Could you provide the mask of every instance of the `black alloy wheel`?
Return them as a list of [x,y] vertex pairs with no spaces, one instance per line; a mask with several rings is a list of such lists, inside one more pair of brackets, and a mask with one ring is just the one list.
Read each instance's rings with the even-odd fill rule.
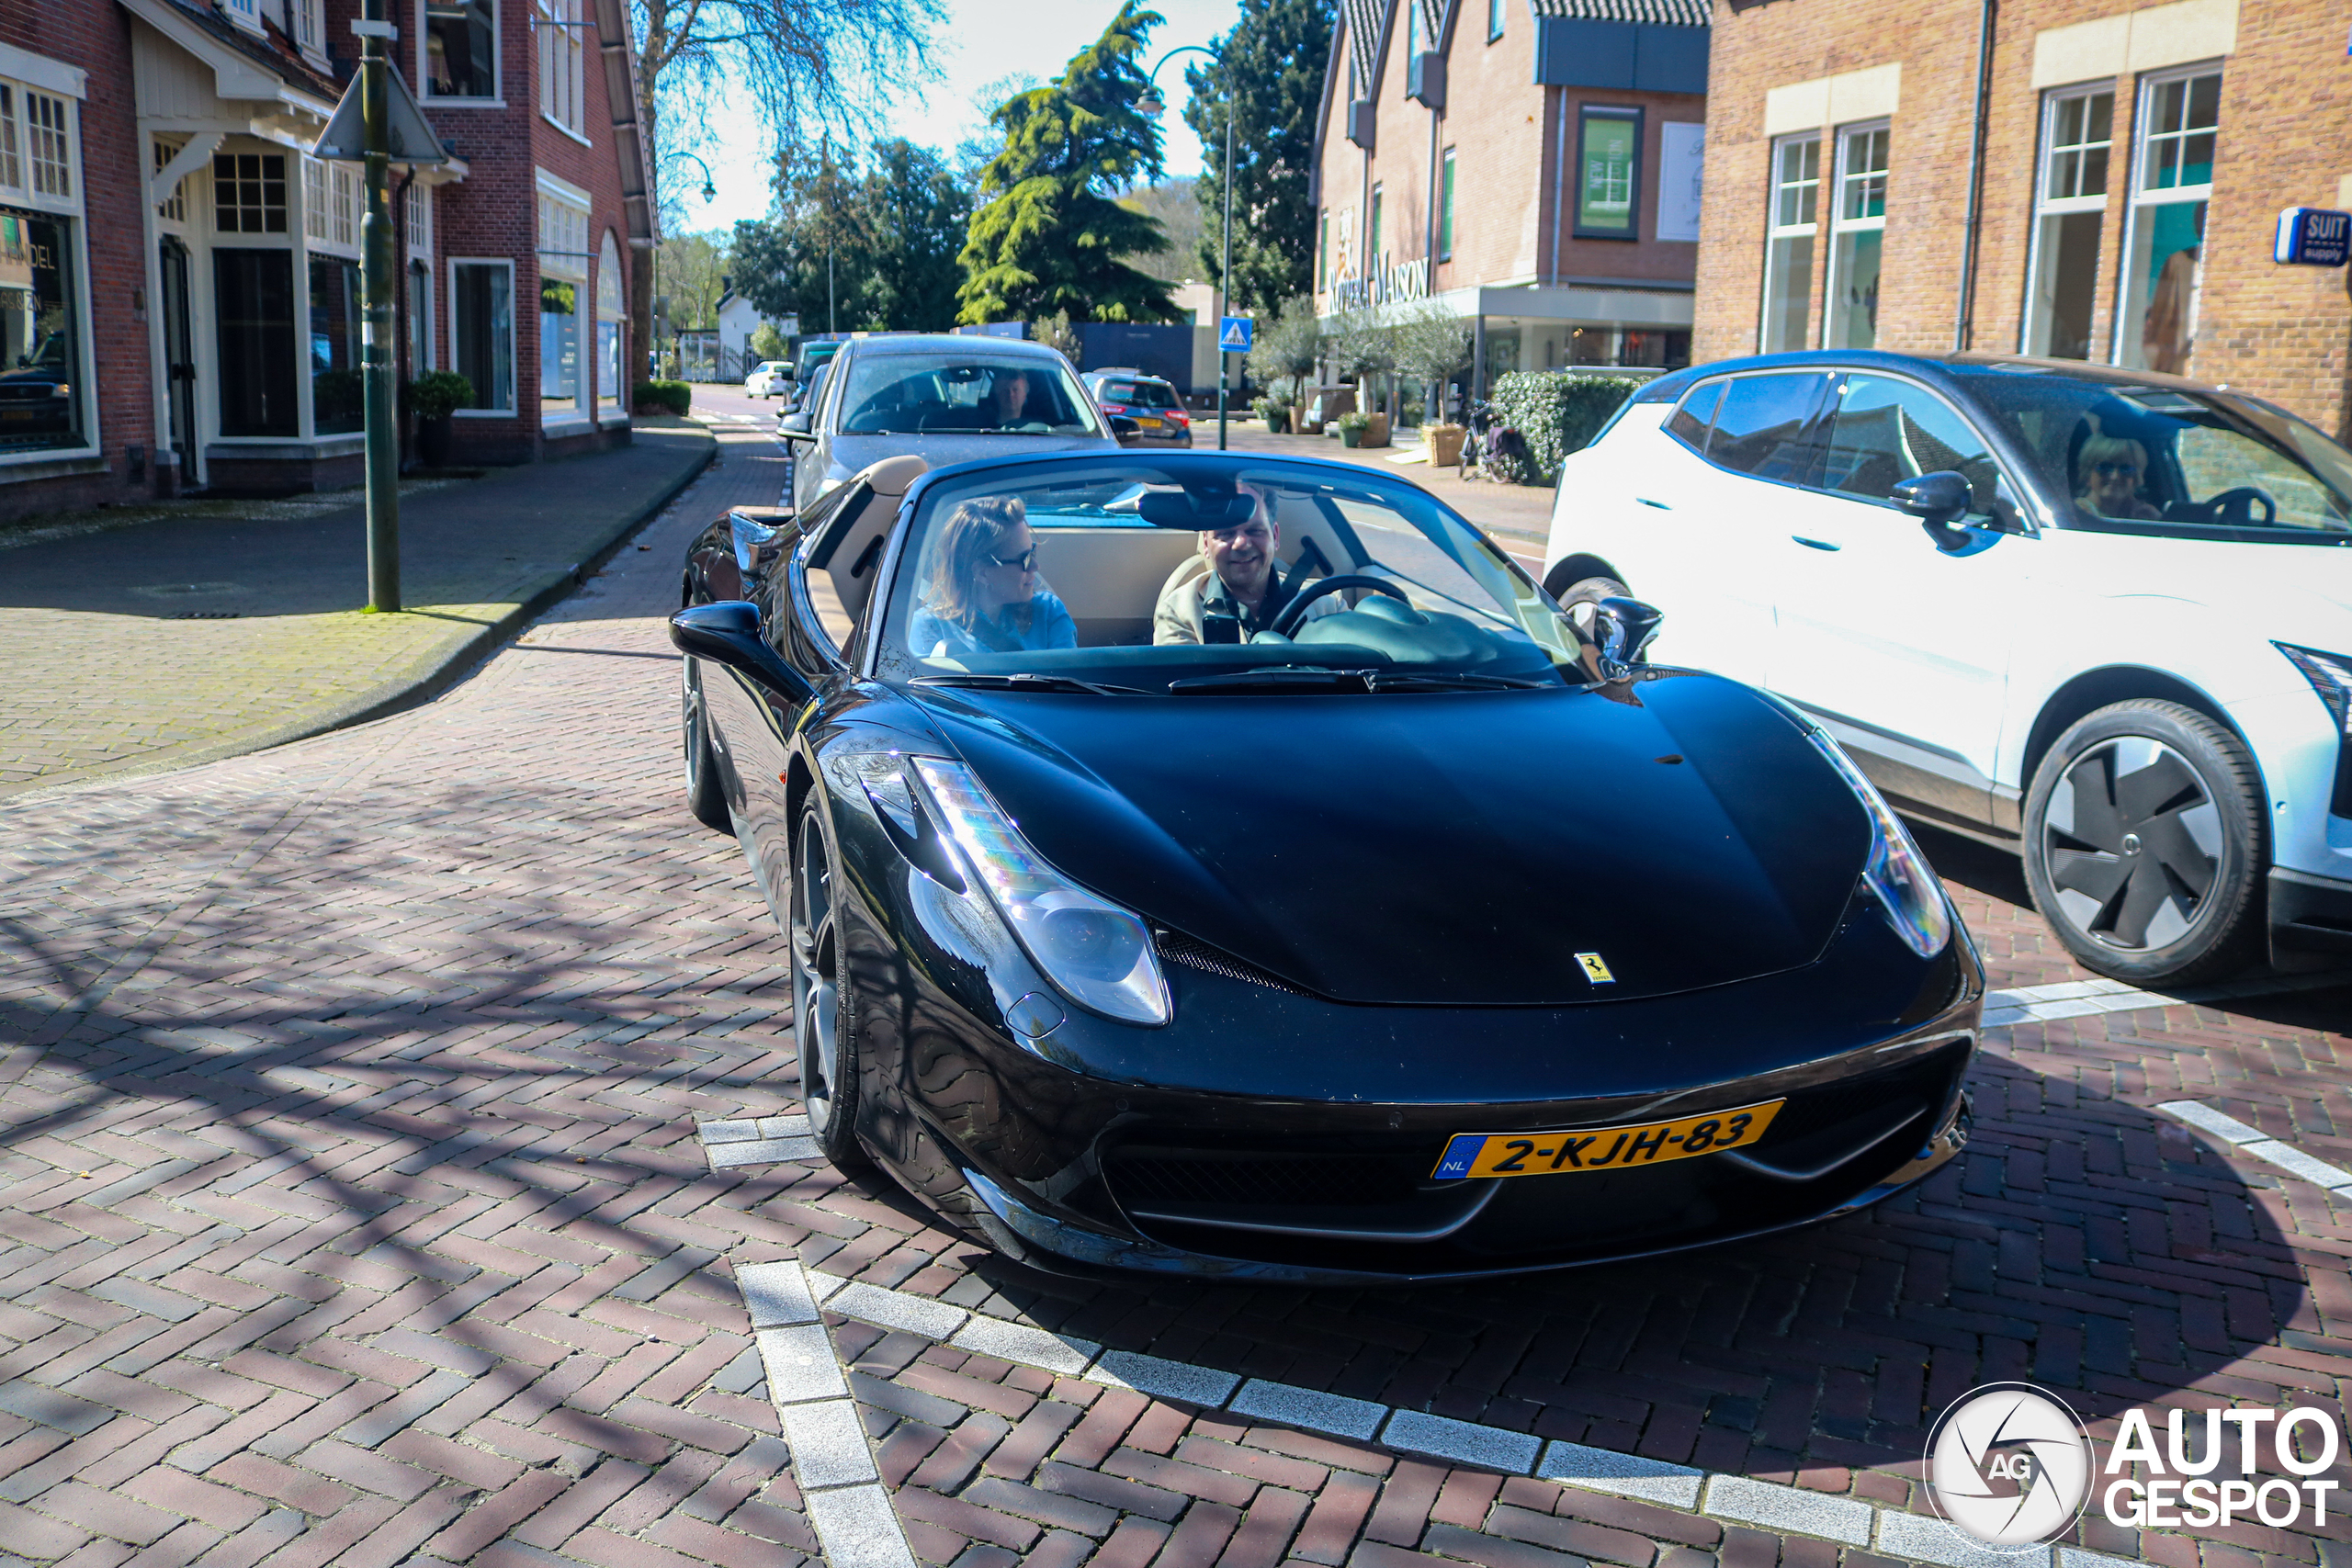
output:
[[2131,983],[2183,983],[2228,973],[2251,958],[2260,932],[2260,894],[2265,858],[2263,796],[2254,763],[2235,736],[2208,716],[2177,703],[2142,699],[2110,705],[2080,719],[2062,735],[2036,769],[2025,808],[2025,870],[2035,906],[2086,967]]
[[855,1170],[869,1163],[854,1134],[858,1055],[851,988],[843,983],[844,958],[833,904],[834,867],[819,813],[812,809],[804,818],[796,839],[789,941],[793,991],[795,1040],[804,1111],[826,1157],[840,1170]]
[[684,778],[689,810],[702,823],[718,832],[733,835],[731,814],[718,779],[712,750],[698,660],[689,657],[681,660],[681,716]]

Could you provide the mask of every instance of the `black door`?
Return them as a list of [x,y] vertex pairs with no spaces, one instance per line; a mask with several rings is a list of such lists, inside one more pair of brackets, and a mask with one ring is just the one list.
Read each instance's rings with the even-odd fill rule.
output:
[[181,481],[191,486],[198,482],[194,457],[196,369],[193,359],[190,299],[189,253],[180,240],[166,235],[160,242],[164,346],[169,423],[168,445],[178,455]]

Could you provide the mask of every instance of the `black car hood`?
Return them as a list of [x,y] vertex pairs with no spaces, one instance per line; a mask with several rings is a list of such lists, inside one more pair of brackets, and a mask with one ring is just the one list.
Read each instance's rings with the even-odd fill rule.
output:
[[[1530,1006],[1631,999],[1721,984],[1803,965],[1822,952],[1855,890],[1871,832],[1860,804],[1792,721],[1750,690],[1714,677],[1674,673],[1639,684],[1639,707],[1585,692],[1137,698],[924,689],[916,697],[1040,853],[1074,880],[1159,923],[1322,996],[1360,1003]],[[1597,954],[1611,980],[1589,977],[1581,954]]]

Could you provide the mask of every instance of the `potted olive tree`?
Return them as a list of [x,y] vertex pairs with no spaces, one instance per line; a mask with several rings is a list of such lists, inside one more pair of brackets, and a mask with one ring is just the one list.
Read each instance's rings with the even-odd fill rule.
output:
[[1445,467],[1458,464],[1465,432],[1462,425],[1442,423],[1443,389],[1448,380],[1471,361],[1471,337],[1463,320],[1427,301],[1398,318],[1390,328],[1396,367],[1407,375],[1422,381],[1425,387],[1423,441],[1430,466]]
[[1246,363],[1250,378],[1270,389],[1262,412],[1272,434],[1283,434],[1295,427],[1305,433],[1305,417],[1298,412],[1305,401],[1306,378],[1316,370],[1319,347],[1319,329],[1311,298],[1302,296],[1284,302],[1273,315],[1261,324]]
[[415,378],[410,385],[410,404],[417,422],[417,453],[424,468],[446,468],[450,456],[455,411],[474,405],[475,394],[470,379],[455,371],[435,370]]

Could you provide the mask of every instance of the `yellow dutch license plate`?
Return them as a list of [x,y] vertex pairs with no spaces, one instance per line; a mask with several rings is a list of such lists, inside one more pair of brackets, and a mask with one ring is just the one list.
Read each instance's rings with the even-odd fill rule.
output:
[[1138,415],[1136,419],[1137,423],[1142,426],[1151,428],[1161,428],[1164,423],[1163,420],[1158,417]]
[[1758,1143],[1786,1101],[1779,1100],[1665,1122],[1546,1132],[1454,1134],[1431,1177],[1435,1180],[1580,1172],[1652,1165],[1706,1155]]

